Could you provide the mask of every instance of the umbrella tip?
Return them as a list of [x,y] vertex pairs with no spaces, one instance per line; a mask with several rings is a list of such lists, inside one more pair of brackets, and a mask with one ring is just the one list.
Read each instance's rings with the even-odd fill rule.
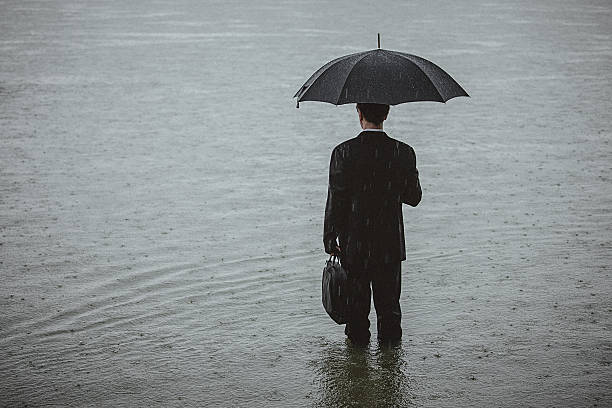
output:
[[380,33],[378,33],[378,49],[380,49]]

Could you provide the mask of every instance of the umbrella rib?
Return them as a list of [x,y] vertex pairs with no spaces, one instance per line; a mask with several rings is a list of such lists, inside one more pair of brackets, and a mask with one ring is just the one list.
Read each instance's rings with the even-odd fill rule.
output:
[[314,83],[318,77],[319,77],[326,71],[334,64],[339,61],[348,57],[349,56],[343,56],[335,59],[327,63],[312,74],[302,86],[296,93],[293,97],[298,97],[299,94],[304,91],[308,88],[307,84],[310,82]]
[[415,61],[408,57],[409,54],[405,54],[398,52],[392,51],[388,51],[391,53],[395,55],[403,58],[409,61],[415,65],[423,74],[430,82],[433,87],[438,94],[440,98],[443,103],[447,103],[445,99],[442,95],[435,83],[431,79],[423,69],[419,63]]
[[320,77],[339,61],[352,57],[359,54],[364,54],[367,52],[360,52],[351,54],[337,58],[329,62],[317,70],[302,86],[296,93],[293,98],[298,97],[298,103],[303,95],[318,78]]
[[350,70],[348,70],[348,74],[344,80],[344,84],[340,91],[340,92],[336,101],[335,105],[338,105],[342,96],[342,94],[344,91],[346,87],[348,79],[356,65],[360,62],[367,56],[370,54],[368,52],[364,52],[362,56],[356,60]]

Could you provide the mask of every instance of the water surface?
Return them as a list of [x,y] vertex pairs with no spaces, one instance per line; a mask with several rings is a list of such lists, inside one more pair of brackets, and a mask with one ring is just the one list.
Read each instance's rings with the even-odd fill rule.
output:
[[[610,126],[611,120],[612,8],[607,1],[501,1],[357,4],[346,1],[231,2],[227,1],[2,1],[0,74],[0,277],[0,395],[5,406],[213,406],[276,407],[299,406],[611,406],[610,276],[612,207]],[[321,238],[329,158],[333,146],[359,133],[354,106],[303,103],[298,111],[291,97],[317,67],[337,56],[376,47],[376,32],[382,32],[382,47],[421,55],[444,67],[473,97],[438,103],[407,104],[392,108],[385,130],[415,148],[424,192],[420,206],[404,210],[408,257],[403,264],[403,342],[398,347],[357,349],[347,346],[342,330],[325,315],[320,302],[320,278],[325,259]]]

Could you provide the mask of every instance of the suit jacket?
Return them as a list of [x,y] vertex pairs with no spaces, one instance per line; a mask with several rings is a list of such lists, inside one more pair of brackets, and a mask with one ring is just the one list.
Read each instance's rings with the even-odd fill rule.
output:
[[422,192],[418,176],[415,152],[409,145],[389,137],[384,132],[364,131],[354,138],[346,141],[335,147],[331,155],[328,192],[325,213],[323,239],[326,253],[334,252],[337,238],[341,251],[342,261],[352,265],[367,267],[368,263],[373,263],[401,261],[406,259],[402,203],[416,206],[421,200]]

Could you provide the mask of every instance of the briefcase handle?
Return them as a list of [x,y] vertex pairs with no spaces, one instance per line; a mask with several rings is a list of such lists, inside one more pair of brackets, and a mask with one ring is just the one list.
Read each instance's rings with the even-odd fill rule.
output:
[[341,260],[339,256],[338,255],[334,255],[330,254],[330,256],[327,262],[331,262],[333,263],[335,258],[336,261],[337,259],[337,262],[341,262]]

